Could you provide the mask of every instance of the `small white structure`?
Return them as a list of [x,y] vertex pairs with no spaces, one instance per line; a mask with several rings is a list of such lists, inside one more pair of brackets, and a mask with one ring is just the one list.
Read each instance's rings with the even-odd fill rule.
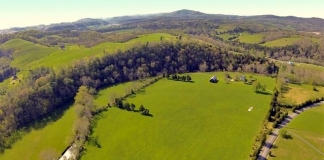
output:
[[73,150],[75,147],[75,145],[74,145],[70,147],[69,147],[62,156],[62,158],[61,156],[59,160],[65,160],[74,159],[75,157],[74,153],[73,155]]
[[288,63],[289,65],[293,65],[295,64],[291,61],[289,61]]
[[253,107],[250,107],[248,110],[249,112],[252,111]]

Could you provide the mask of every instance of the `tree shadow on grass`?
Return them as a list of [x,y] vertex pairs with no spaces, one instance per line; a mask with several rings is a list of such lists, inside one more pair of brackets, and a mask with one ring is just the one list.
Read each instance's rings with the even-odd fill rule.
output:
[[149,117],[154,117],[153,114],[151,114],[145,115],[141,114],[142,116]]
[[135,98],[136,97],[136,93],[134,94],[130,94],[132,95],[127,96],[127,98]]
[[286,134],[284,138],[284,139],[288,140],[292,140],[293,138],[290,134]]
[[[195,83],[195,81],[187,81],[177,80],[173,80],[173,81],[177,82],[190,83]],[[169,79],[171,80],[173,79]]]
[[270,151],[269,156],[271,157],[275,157],[277,156],[273,155]]
[[48,113],[41,117],[36,119],[35,122],[29,123],[31,124],[26,124],[25,127],[22,127],[23,130],[28,132],[32,129],[38,130],[43,128],[47,126],[49,124],[55,122],[61,118],[67,110],[69,108],[73,105],[74,101],[71,100],[63,105],[62,106],[62,107],[55,109],[55,110]]
[[6,145],[6,149],[10,149],[12,145],[23,137],[23,135],[24,135],[30,132],[34,129],[34,130],[38,130],[43,128],[47,126],[49,124],[55,122],[61,118],[67,110],[67,109],[71,107],[74,102],[73,100],[72,100],[62,105],[62,107],[55,109],[55,111],[50,112],[40,117],[33,122],[24,124],[24,126],[19,126],[19,127],[18,131],[14,132],[10,137],[11,140],[10,140],[9,144]]
[[146,92],[146,90],[145,89],[141,89],[136,92],[138,94],[145,94]]
[[264,95],[273,95],[271,93],[264,91],[258,91],[255,93],[259,94]]

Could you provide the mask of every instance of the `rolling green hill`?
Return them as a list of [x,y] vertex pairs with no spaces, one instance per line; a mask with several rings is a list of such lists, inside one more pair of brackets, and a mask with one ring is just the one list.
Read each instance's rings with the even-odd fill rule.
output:
[[[163,41],[175,41],[176,37],[166,33],[154,33],[152,34],[148,34],[142,35],[125,43],[105,42],[90,48],[85,47],[71,44],[66,46],[66,47],[63,51],[58,47],[48,47],[37,44],[32,43],[21,39],[14,39],[0,45],[0,47],[7,48],[11,48],[16,49],[13,55],[14,58],[11,65],[21,70],[27,70],[43,66],[48,67],[53,67],[54,69],[71,64],[74,61],[83,59],[84,57],[101,56],[105,53],[114,53],[118,50],[124,50],[130,48],[134,46],[143,45],[147,43],[152,43],[161,42],[160,38],[162,37]],[[16,83],[9,79],[8,79],[0,84],[0,87],[4,85],[13,86],[9,84]],[[20,79],[22,79],[28,75],[28,72],[24,71],[17,74]]]
[[240,42],[247,43],[256,44],[260,43],[262,39],[264,36],[265,35],[260,33],[258,34],[252,34],[244,33],[237,38]]
[[291,37],[289,38],[284,38],[278,39],[271,41],[267,42],[263,44],[262,45],[270,47],[281,47],[294,44],[296,42],[301,38],[297,37]]
[[39,44],[35,44],[31,42],[20,39],[13,39],[5,43],[0,45],[1,48],[12,48],[16,50],[13,54],[13,56],[14,60],[12,61],[11,66],[21,69],[28,69],[28,68],[32,62],[39,60],[46,57],[50,54],[60,49],[52,47],[47,47]]

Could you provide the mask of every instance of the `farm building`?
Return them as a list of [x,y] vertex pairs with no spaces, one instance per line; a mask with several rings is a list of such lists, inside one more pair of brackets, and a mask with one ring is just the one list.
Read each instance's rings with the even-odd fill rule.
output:
[[241,81],[246,82],[247,80],[245,76],[241,76],[240,79]]
[[212,83],[217,83],[218,81],[216,77],[217,76],[212,76],[209,81]]
[[14,80],[18,79],[17,75],[15,73],[12,78],[12,80]]

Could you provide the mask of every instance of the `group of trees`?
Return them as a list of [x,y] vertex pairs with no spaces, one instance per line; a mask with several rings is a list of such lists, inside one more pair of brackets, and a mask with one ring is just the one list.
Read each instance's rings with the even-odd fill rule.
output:
[[266,90],[266,86],[264,83],[263,85],[259,82],[258,81],[254,81],[252,84],[253,86],[253,90],[256,92],[265,92]]
[[116,108],[117,107],[121,109],[124,109],[128,111],[135,111],[136,105],[132,103],[131,104],[127,103],[129,102],[123,103],[123,99],[121,98],[116,98],[115,101]]
[[12,49],[4,49],[0,48],[0,82],[1,82],[6,79],[12,76],[16,73],[16,69],[10,66],[10,65],[12,58],[12,53],[15,51]]
[[[220,49],[206,45],[200,45],[196,43],[177,43],[167,43],[152,45],[146,45],[134,48],[124,52],[119,51],[118,53],[106,55],[100,58],[90,58],[77,61],[70,66],[61,69],[57,71],[44,67],[32,70],[28,79],[20,85],[10,91],[5,95],[0,103],[0,138],[1,144],[8,140],[12,132],[21,126],[23,126],[35,120],[39,117],[61,106],[76,94],[79,87],[83,85],[88,87],[97,88],[123,82],[165,74],[169,74],[191,72],[199,70],[199,64],[206,64],[206,71],[226,70],[229,65],[233,65],[233,71],[247,64],[258,63],[267,66],[272,65],[265,59],[247,55],[234,55]],[[269,70],[269,74],[273,74],[274,70]],[[1,145],[2,150],[6,147]]]
[[74,123],[74,134],[75,134],[73,142],[74,151],[77,152],[73,155],[79,155],[78,153],[84,149],[84,144],[89,138],[90,133],[91,129],[91,125],[93,118],[94,114],[97,112],[97,108],[95,104],[94,103],[94,94],[96,93],[95,89],[91,88],[89,88],[86,86],[82,86],[80,87],[79,87],[78,91],[74,99],[75,101],[75,109],[77,114],[77,118]]
[[289,64],[282,64],[282,66],[278,75],[278,76],[281,81],[285,81],[288,83],[294,83],[301,84],[299,83],[307,84],[311,85],[324,86],[324,71],[314,68],[309,67],[305,67],[297,66]]
[[249,51],[254,50],[258,52],[262,52],[264,55],[268,55],[270,58],[287,61],[293,59],[300,62],[309,63],[324,66],[324,45],[322,45],[320,41],[320,43],[312,43],[303,45],[297,44],[295,44],[283,47],[272,47],[262,46],[258,44],[250,44],[244,43],[237,41],[230,41],[226,42],[228,43],[232,46],[237,47],[243,47],[245,52]]
[[140,113],[143,115],[147,116],[151,116],[151,115],[148,109],[146,109],[142,104],[139,108]]
[[[275,88],[273,92],[272,97],[270,104],[270,107],[262,123],[262,129],[256,137],[255,142],[255,143],[250,154],[250,157],[253,159],[257,159],[262,147],[266,142],[267,135],[271,134],[272,129],[270,128],[269,127],[269,122],[272,122],[277,120],[277,118],[273,116],[277,115],[281,113],[280,108],[278,105],[277,96],[278,98],[279,93],[277,89]],[[280,123],[278,120],[276,123]]]
[[189,82],[193,80],[192,79],[190,75],[185,75],[179,76],[181,75],[174,74],[172,75],[168,74],[166,75],[167,79],[169,79],[179,81]]
[[[136,109],[135,111],[136,105],[132,103],[131,104],[127,102],[123,103],[123,98],[115,98],[115,106],[119,108],[124,110],[124,109],[128,111],[132,111],[136,112],[137,111]],[[145,109],[143,105],[140,105],[139,109],[138,110],[142,115],[148,116],[151,115],[148,109]],[[107,105],[110,106],[110,104]],[[133,94],[135,94],[134,92]]]

